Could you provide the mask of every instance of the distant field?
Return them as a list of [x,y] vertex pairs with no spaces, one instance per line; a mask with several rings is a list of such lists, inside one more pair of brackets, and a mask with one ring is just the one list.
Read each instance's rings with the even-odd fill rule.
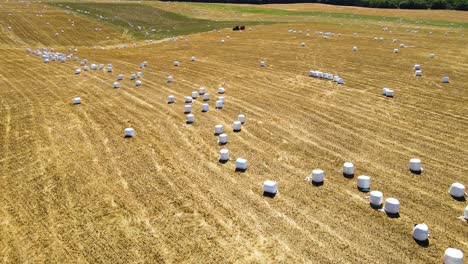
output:
[[[260,7],[162,2],[36,3],[1,1],[0,9],[0,261],[4,263],[393,263],[417,264],[442,263],[445,248],[456,247],[468,255],[468,223],[460,219],[468,202],[452,198],[447,192],[452,183],[459,182],[468,187],[468,163],[468,31],[463,25],[468,22],[459,13],[450,11],[417,11],[414,17],[400,10],[392,10],[406,19],[388,18],[390,11],[317,5],[289,5]],[[384,198],[395,197],[401,202],[400,217],[393,218],[369,206],[369,194],[357,190],[358,175],[371,176],[371,190],[383,191]],[[79,59],[46,63],[38,56],[25,52],[26,48],[55,50]],[[195,122],[187,125],[184,98],[204,86],[212,100],[195,99],[192,105]],[[430,229],[429,245],[418,245],[410,233],[416,223],[426,223]],[[277,180],[280,192],[273,199],[262,195],[264,180]],[[311,69],[339,75],[345,84],[307,76]],[[306,179],[316,167],[325,171],[325,183],[315,187]],[[86,70],[80,63],[84,58],[95,64],[113,65],[113,71]],[[229,137],[228,145],[220,146],[213,127],[221,123]],[[423,171],[420,176],[408,171],[408,161],[413,157],[421,158]],[[342,167],[347,160],[356,166],[355,178],[343,178]],[[235,171],[235,160],[240,157],[248,160],[248,168],[244,173]],[[247,118],[240,132],[233,132],[233,123],[242,112]],[[221,148],[230,149],[230,160],[224,164],[218,161]],[[123,130],[132,126],[136,132],[135,138],[124,138]],[[393,88],[394,98],[383,97],[382,87]],[[112,88],[118,74],[124,74],[120,89]],[[141,71],[141,88],[129,75]],[[416,77],[412,67],[421,64],[424,76]],[[230,27],[245,23],[247,30],[235,33]],[[223,95],[225,107],[215,110],[215,103]],[[81,105],[72,105],[73,97],[81,97]],[[175,104],[167,104],[168,95],[175,95]],[[201,112],[203,102],[209,104],[209,112]],[[225,95],[216,94],[220,85],[226,89]],[[450,83],[441,83],[443,76],[450,76]],[[141,69],[138,64],[148,61],[148,67]],[[167,76],[173,76],[175,82],[167,83]],[[397,55],[392,52],[404,44]],[[161,39],[149,44],[146,39]],[[78,67],[82,74],[73,74]]]

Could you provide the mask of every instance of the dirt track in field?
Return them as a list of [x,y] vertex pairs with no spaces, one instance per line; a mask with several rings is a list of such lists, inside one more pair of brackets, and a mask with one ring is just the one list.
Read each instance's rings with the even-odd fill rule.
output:
[[[143,262],[348,263],[440,263],[447,246],[468,252],[468,225],[459,219],[468,203],[454,200],[447,193],[449,186],[457,181],[467,185],[468,147],[467,40],[459,36],[467,31],[455,28],[445,37],[446,28],[420,29],[418,34],[406,33],[407,25],[391,26],[391,34],[373,23],[366,27],[335,24],[329,21],[252,27],[252,31],[236,32],[225,30],[188,36],[181,40],[152,44],[138,43],[136,48],[92,49],[91,42],[100,45],[120,43],[121,39],[106,40],[104,36],[117,33],[94,33],[94,22],[77,17],[90,25],[75,34],[80,60],[114,65],[114,72],[94,71],[72,74],[79,62],[45,63],[38,57],[24,52],[24,47],[41,48],[43,43],[34,39],[51,33],[47,30],[25,36],[15,33],[25,44],[2,36],[0,54],[0,172],[0,255],[3,262],[110,262],[114,263]],[[371,209],[365,193],[357,191],[356,180],[342,177],[342,165],[346,160],[354,163],[357,175],[371,175],[371,189],[383,191],[384,198],[395,197],[401,202],[400,218],[389,218],[385,213]],[[201,113],[201,99],[193,102],[194,124],[186,125],[183,98],[203,85],[212,96],[209,113]],[[427,223],[431,232],[429,248],[420,247],[410,236],[415,223]],[[344,85],[308,77],[311,69],[337,74],[346,80]],[[315,167],[325,170],[325,185],[316,188],[304,180]],[[273,199],[262,196],[262,182],[269,179],[279,182],[279,194]],[[215,124],[224,124],[230,142],[221,148],[213,134]],[[422,158],[424,172],[418,176],[408,172],[408,160],[414,157]],[[143,61],[148,61],[148,67],[143,69],[142,86],[137,88],[129,78]],[[226,89],[224,109],[215,110],[216,91],[221,84]],[[232,133],[232,123],[239,113],[245,113],[247,120],[240,133]],[[51,41],[46,45],[65,52],[75,39]],[[237,157],[247,158],[250,168],[244,173],[235,172],[234,162]],[[220,148],[231,150],[231,160],[224,165],[217,161]],[[112,89],[118,73],[126,75],[121,89]],[[135,127],[136,138],[123,138],[125,127]],[[394,99],[381,96],[382,87],[395,89]],[[415,78],[412,66],[417,63],[422,65],[423,77]],[[52,16],[59,28],[68,23],[68,17]],[[314,31],[342,33],[326,40]],[[407,45],[398,55],[391,52],[400,42]],[[168,94],[176,96],[176,104],[166,104]],[[74,96],[81,96],[82,105],[71,105]],[[450,84],[440,83],[442,76],[450,76]],[[303,30],[302,34],[288,33],[288,29]],[[27,27],[16,17],[16,27]],[[168,75],[174,76],[174,83],[165,82]],[[180,67],[172,66],[174,59],[182,62]],[[266,61],[267,67],[259,68],[260,60]],[[436,59],[428,59],[428,53],[436,53]],[[197,56],[197,62],[190,62],[190,56]],[[353,46],[359,47],[358,53],[350,51]],[[383,36],[383,42],[372,39]]]

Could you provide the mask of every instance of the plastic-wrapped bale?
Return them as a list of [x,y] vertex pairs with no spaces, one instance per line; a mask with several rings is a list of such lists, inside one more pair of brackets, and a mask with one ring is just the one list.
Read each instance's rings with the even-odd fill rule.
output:
[[218,138],[218,144],[222,145],[227,144],[228,140],[228,135],[223,133],[224,134],[220,134]]
[[442,79],[442,83],[449,83],[449,77],[443,77]]
[[192,97],[193,99],[197,99],[199,97],[199,93],[197,91],[193,91],[192,93]]
[[137,76],[136,74],[137,78],[141,78],[143,75],[143,73],[141,72],[137,72]]
[[124,77],[123,74],[119,74],[118,76],[117,74],[117,80],[123,80]]
[[195,116],[193,114],[189,114],[185,117],[187,118],[187,123],[193,123],[195,120]]
[[185,103],[192,103],[193,101],[192,97],[188,96],[185,96],[184,99],[185,99]]
[[330,80],[334,80],[334,75],[332,74],[328,74],[328,75],[327,79]]
[[224,104],[222,101],[218,100],[217,102],[216,100],[216,108],[219,109],[223,108]]
[[91,69],[94,70],[98,70],[98,65],[96,64],[91,64]]
[[171,104],[175,102],[175,97],[173,95],[169,95],[168,98],[168,100],[167,100],[169,104]]
[[99,69],[104,69],[104,64],[100,64],[99,67]]
[[90,68],[87,66],[85,66],[83,67],[84,71],[89,71]]
[[223,125],[215,125],[215,132],[213,132],[217,135],[222,134],[224,129]]
[[316,71],[310,70],[309,73],[309,77],[316,77]]
[[203,104],[202,105],[202,112],[208,112],[209,110],[209,104],[205,103]]
[[400,203],[398,199],[394,198],[388,198],[385,200],[384,209],[386,213],[391,215],[395,215],[399,213],[400,205]]
[[464,219],[468,221],[468,206],[466,206],[464,212]]
[[463,198],[465,194],[465,186],[462,184],[457,182],[452,184],[449,190],[449,194],[454,197],[457,198]]
[[379,208],[382,206],[383,200],[383,193],[379,191],[371,191],[370,194],[369,198],[371,207],[375,208]]
[[305,41],[304,43],[303,41],[301,44],[301,47],[305,47],[306,45]]
[[219,161],[221,162],[225,162],[229,160],[229,150],[227,149],[221,149],[220,152]]
[[348,178],[354,177],[354,167],[353,163],[349,162],[345,162],[343,165],[343,175]]
[[323,184],[324,178],[324,171],[320,169],[314,169],[312,172],[312,183],[318,185]]
[[81,104],[81,98],[80,97],[77,97],[73,98],[73,104]]
[[116,88],[116,89],[121,87],[120,83],[118,82],[114,82],[113,87]]
[[429,58],[435,58],[435,54],[429,54]]
[[385,92],[385,96],[388,97],[393,97],[394,95],[394,91],[391,89],[386,88]]
[[75,69],[74,73],[76,74],[80,74],[81,73],[81,69],[77,68],[79,69]]
[[419,174],[422,172],[421,161],[420,159],[414,158],[412,159],[410,159],[409,164],[410,170],[412,173]]
[[218,90],[218,94],[224,94],[225,93],[225,89],[223,87],[219,87]]
[[45,63],[49,63],[50,61],[50,59],[48,58],[44,58],[43,61]]
[[203,96],[203,101],[209,101],[210,99],[210,94],[209,93],[205,93]]
[[260,61],[260,67],[266,67],[266,65],[265,61]]
[[236,169],[237,170],[245,171],[247,168],[247,160],[243,158],[237,158],[235,163]]
[[344,79],[343,78],[339,78],[337,82],[339,84],[344,84]]
[[127,137],[134,137],[135,135],[135,130],[132,128],[125,128],[124,131],[124,136]]
[[421,70],[421,66],[419,64],[415,64],[413,68],[415,70]]
[[422,76],[422,71],[420,70],[416,70],[415,72],[415,76],[419,76],[417,77]]
[[219,42],[222,44],[226,43],[225,42],[225,40],[223,39]]
[[405,43],[404,45],[403,43],[398,46],[401,48],[405,48]]
[[218,97],[218,100],[222,102],[224,105],[225,101],[225,98],[223,96],[219,96],[221,97]]
[[204,87],[200,87],[199,89],[199,93],[200,95],[204,95],[206,93],[206,89]]
[[238,132],[241,131],[242,125],[243,124],[239,121],[234,121],[233,124],[233,130],[234,132]]
[[191,113],[192,109],[192,106],[190,105],[185,105],[184,108],[184,113]]
[[423,223],[424,224],[418,224],[413,227],[413,229],[412,234],[414,239],[418,241],[426,241],[428,238],[429,233],[429,229],[427,225]]
[[74,57],[73,60],[74,61],[78,61],[79,58],[78,57]]
[[195,62],[196,61],[196,57],[194,56],[192,56],[191,59],[192,62]]
[[243,125],[245,123],[246,119],[245,115],[241,114],[239,114],[238,117],[238,121],[240,121]]
[[137,78],[136,74],[131,74],[130,78],[131,80],[135,80]]
[[178,61],[174,61],[173,64],[175,66],[180,66],[180,62]]
[[135,83],[135,86],[141,86],[142,84],[141,80],[137,80]]
[[333,78],[333,81],[338,82],[338,80],[341,78],[337,75],[336,74]]
[[276,194],[278,191],[278,186],[277,182],[269,180],[266,180],[263,185],[264,187],[264,193],[272,194]]
[[107,67],[107,72],[109,72],[109,73],[113,71],[113,68],[111,67]]
[[168,76],[167,79],[168,84],[169,83],[173,82],[173,77],[172,76]]
[[364,192],[369,192],[370,190],[370,177],[365,175],[359,175],[357,179],[357,186],[359,191]]
[[358,48],[355,46],[353,46],[352,51],[358,51]]
[[463,252],[461,250],[453,248],[447,248],[444,254],[444,264],[463,264],[463,260],[464,256]]
[[396,49],[396,47],[393,51],[393,53],[397,54],[398,52],[399,54],[399,49]]

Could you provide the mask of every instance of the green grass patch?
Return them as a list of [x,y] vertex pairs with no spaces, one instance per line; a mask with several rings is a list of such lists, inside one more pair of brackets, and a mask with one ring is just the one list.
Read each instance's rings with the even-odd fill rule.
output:
[[330,17],[334,18],[357,19],[370,20],[395,22],[402,21],[406,23],[413,23],[423,25],[448,27],[450,26],[468,28],[468,23],[464,22],[457,22],[441,20],[413,19],[407,18],[389,17],[369,15],[362,15],[347,13],[322,12],[316,11],[304,11],[286,10],[247,6],[240,6],[206,3],[192,3],[195,5],[202,7],[234,12],[243,13],[248,13],[265,15],[276,16],[307,16]]
[[129,33],[134,37],[138,39],[159,39],[202,32],[210,31],[215,29],[230,28],[237,24],[243,24],[247,23],[251,25],[265,24],[266,23],[253,22],[219,21],[191,18],[183,15],[142,4],[132,3],[80,3],[64,2],[62,3],[48,3],[51,5],[71,10],[88,17],[101,21],[107,25],[118,27],[122,32],[125,31]]

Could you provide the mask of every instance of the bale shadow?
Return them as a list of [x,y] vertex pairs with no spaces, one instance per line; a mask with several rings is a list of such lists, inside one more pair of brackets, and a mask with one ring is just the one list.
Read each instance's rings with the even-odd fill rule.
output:
[[422,174],[422,170],[416,171],[410,169],[410,172],[417,175],[421,175]]
[[343,173],[343,176],[348,179],[353,179],[354,178],[354,174],[351,174]]
[[219,141],[218,145],[221,146],[228,144],[226,143],[228,142],[224,143],[220,143]]
[[247,169],[243,169],[237,168],[236,167],[235,172],[240,173],[245,173]]
[[124,135],[124,138],[132,138],[133,136],[128,135]]
[[429,247],[429,239],[427,239],[423,241],[417,240],[413,238],[416,243],[420,246],[425,248]]
[[193,124],[195,122],[186,121],[186,124]]
[[399,218],[400,216],[400,214],[398,213],[392,213],[386,212],[387,216],[391,218]]
[[174,102],[167,102],[167,104],[174,104]]
[[457,201],[463,202],[467,201],[466,200],[465,196],[458,197],[451,195],[451,197]]
[[240,130],[233,130],[234,133],[238,133],[242,131]]
[[358,189],[360,192],[364,192],[365,193],[370,192],[370,188],[362,188],[358,187]]
[[218,161],[222,164],[224,164],[228,162],[230,160],[226,159],[228,160],[223,160],[219,159]]
[[317,187],[322,186],[324,183],[324,181],[320,182],[318,182],[312,181],[312,185],[316,186]]
[[382,209],[383,205],[384,204],[377,205],[370,203],[371,208],[376,209],[374,210],[378,210]]
[[277,191],[276,193],[264,192],[263,191],[263,195],[264,197],[273,198],[271,199],[275,198],[276,194],[277,196]]

